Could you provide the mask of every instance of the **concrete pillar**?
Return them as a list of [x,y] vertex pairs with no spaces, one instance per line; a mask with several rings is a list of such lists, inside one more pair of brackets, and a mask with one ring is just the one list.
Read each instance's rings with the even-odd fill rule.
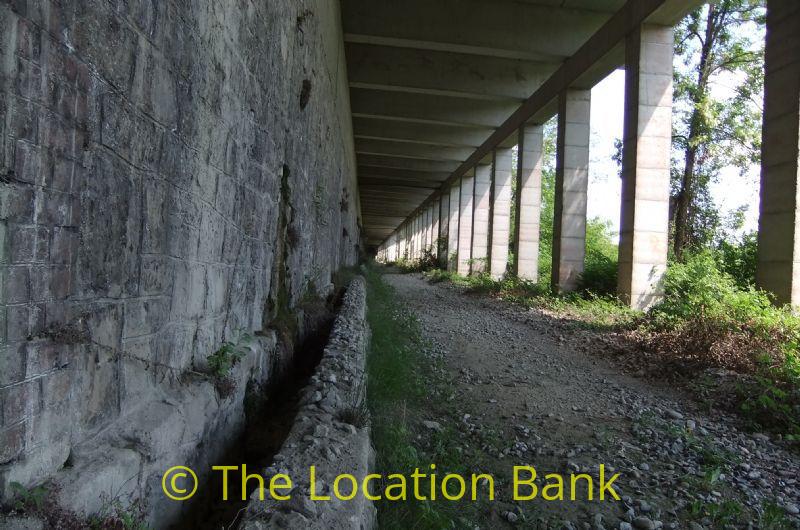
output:
[[439,267],[446,270],[448,266],[449,242],[449,230],[450,208],[450,193],[444,193],[439,200],[439,219],[438,228],[439,226],[437,255]]
[[409,222],[408,231],[409,229],[409,252],[408,259],[413,260],[415,256],[416,230],[416,218],[412,217]]
[[663,294],[663,277],[667,264],[670,167],[673,60],[673,28],[661,26],[643,26],[626,37],[625,112],[623,142],[622,193],[620,232],[618,294],[622,300],[633,308],[645,309],[660,300]]
[[460,205],[461,187],[460,182],[451,186],[449,196],[448,231],[448,241],[447,270],[453,271],[457,271],[458,264],[460,210]]
[[408,222],[404,222],[402,228],[402,241],[400,247],[400,259],[408,259]]
[[473,168],[461,178],[458,241],[458,258],[457,273],[463,275],[469,275],[471,268],[472,234],[475,173]]
[[512,186],[512,148],[496,148],[493,155],[493,180],[491,213],[492,217],[491,224],[490,275],[495,279],[501,278],[506,272],[508,261],[508,251],[510,232],[510,225]]
[[423,252],[429,249],[430,230],[430,225],[429,208],[426,206],[420,213],[422,225],[422,230],[421,257]]
[[591,91],[587,90],[568,89],[560,94],[559,99],[554,212],[551,285],[556,292],[567,292],[575,290],[584,268],[589,154]]
[[438,254],[440,227],[440,203],[439,199],[435,199],[431,206],[431,214],[432,218],[431,231],[431,251],[438,259]]
[[799,218],[798,183],[800,176],[800,34],[800,3],[795,0],[768,0],[765,57],[765,74],[759,231],[758,236],[758,255],[756,280],[759,287],[773,294],[776,304],[800,305],[800,231],[797,227]]
[[427,208],[428,228],[427,250],[435,254],[436,228],[435,223],[436,217],[434,214],[434,204],[432,203]]
[[426,227],[427,231],[426,236],[426,250],[431,251],[434,244],[435,239],[434,232],[434,225],[433,206],[432,204],[426,207],[426,219],[427,217]]
[[406,259],[410,260],[413,256],[413,218],[406,223]]
[[418,234],[417,255],[417,259],[420,259],[422,257],[422,253],[425,246],[425,221],[424,210],[417,213]]
[[405,248],[404,259],[408,260],[411,259],[412,249],[412,243],[411,222],[410,220],[406,221],[404,230],[405,232],[404,236],[405,240]]
[[534,282],[538,281],[541,198],[541,188],[543,153],[543,127],[539,125],[525,125],[519,130],[518,145],[517,176],[517,189],[515,213],[515,258],[512,268],[513,273],[520,278]]
[[422,258],[422,253],[425,247],[425,239],[426,235],[425,224],[425,215],[423,210],[417,213],[418,233],[417,259]]
[[399,260],[403,258],[404,250],[404,225],[400,224],[402,225],[397,229],[397,239],[398,243],[397,248],[397,253],[396,260]]
[[418,259],[419,245],[420,240],[419,235],[419,217],[415,214],[412,220],[412,238],[411,259],[414,260]]
[[472,260],[471,273],[485,273],[488,269],[488,260],[490,228],[490,203],[491,195],[492,169],[491,165],[481,165],[476,167],[475,172],[473,211]]

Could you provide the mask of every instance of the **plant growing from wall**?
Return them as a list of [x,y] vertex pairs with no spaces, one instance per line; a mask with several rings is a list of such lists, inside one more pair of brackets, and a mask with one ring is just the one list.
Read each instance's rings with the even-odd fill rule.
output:
[[27,488],[18,482],[11,482],[10,486],[14,499],[13,508],[18,511],[24,511],[27,509],[36,510],[40,510],[43,506],[49,492],[45,486],[39,486],[32,488]]
[[237,343],[227,342],[223,343],[220,348],[207,357],[210,374],[217,378],[224,378],[228,376],[235,365],[247,355],[247,348],[252,340],[251,335],[244,335]]

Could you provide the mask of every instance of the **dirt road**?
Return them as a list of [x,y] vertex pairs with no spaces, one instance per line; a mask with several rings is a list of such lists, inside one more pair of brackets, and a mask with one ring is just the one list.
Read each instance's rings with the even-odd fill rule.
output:
[[[596,341],[592,334],[572,329],[539,311],[518,307],[482,295],[470,294],[447,283],[430,284],[418,274],[386,274],[386,279],[421,322],[424,334],[432,341],[434,355],[442,355],[447,394],[430,411],[429,420],[459,430],[465,458],[474,458],[476,467],[503,479],[498,484],[499,501],[491,504],[484,527],[507,522],[530,528],[692,528],[800,528],[800,455],[789,453],[765,435],[742,431],[736,418],[715,410],[704,410],[680,390],[626,375],[612,362],[593,351]],[[597,480],[599,464],[605,464],[605,474],[621,473],[614,485],[622,501],[570,501],[567,481],[564,501],[511,501],[512,466],[528,464],[537,468],[539,491],[548,483],[544,474],[587,472]],[[586,487],[577,489],[578,499],[586,497]]]

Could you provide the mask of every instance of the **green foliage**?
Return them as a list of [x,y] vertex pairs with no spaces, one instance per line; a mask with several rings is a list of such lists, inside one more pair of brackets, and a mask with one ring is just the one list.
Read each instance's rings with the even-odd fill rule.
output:
[[[540,282],[546,285],[549,284],[552,272],[552,252],[555,182],[555,173],[554,169],[544,169],[542,173],[541,200],[540,227],[540,233],[538,267],[538,277]],[[549,131],[545,130],[547,136]]]
[[787,530],[792,528],[792,524],[789,520],[783,507],[774,502],[771,501],[763,503],[759,516],[758,527],[763,530]]
[[707,518],[711,520],[715,526],[720,525],[734,524],[741,521],[743,513],[742,505],[734,501],[724,501],[718,504],[714,503],[705,503],[699,500],[695,500],[689,507],[689,512],[692,517],[697,518]]
[[741,410],[756,428],[770,429],[797,439],[800,434],[800,358],[797,353],[800,342],[800,319],[787,308],[774,307],[766,293],[749,285],[743,287],[717,264],[723,259],[708,250],[688,256],[685,263],[673,263],[666,273],[664,301],[651,310],[647,323],[648,329],[664,332],[653,339],[653,343],[667,344],[679,355],[702,353],[708,362],[753,373],[753,377],[741,385],[738,394]]
[[612,242],[610,232],[610,223],[604,222],[599,219],[592,219],[587,222],[585,267],[579,282],[579,287],[582,291],[591,293],[595,295],[612,296],[616,293],[617,285],[617,273],[618,247]]
[[435,269],[439,266],[438,260],[432,249],[426,248],[421,250],[421,257],[417,259],[413,260],[405,258],[398,260],[395,264],[401,271],[406,273],[419,272],[423,272]]
[[712,320],[718,328],[750,332],[758,338],[769,340],[779,337],[785,342],[796,343],[800,337],[800,322],[788,309],[775,307],[766,293],[752,287],[740,288],[734,278],[719,268],[714,254],[708,250],[689,255],[684,263],[672,263],[665,276],[665,296],[663,302],[652,310],[655,324],[666,327],[676,327],[685,322],[701,319]]
[[[456,472],[466,472],[466,467],[455,448],[459,440],[457,432],[444,427],[441,432],[420,432],[414,428],[426,415],[430,405],[425,401],[440,391],[444,383],[436,378],[431,370],[431,360],[424,353],[428,345],[424,342],[418,321],[397,299],[393,289],[381,277],[380,273],[373,267],[367,267],[365,271],[367,282],[367,319],[372,333],[367,361],[367,403],[372,421],[372,441],[376,450],[376,473],[387,475],[394,473],[408,473],[417,468],[424,469],[434,462],[441,468]],[[410,497],[407,502],[378,501],[378,521],[381,528],[412,528],[435,529],[461,527],[455,523],[463,509],[451,504],[416,500]],[[421,446],[422,440],[427,441],[428,451]]]
[[[749,420],[753,428],[766,429],[784,434],[791,441],[800,441],[800,391],[798,387],[800,380],[797,375],[785,370],[775,370],[765,369],[748,384],[741,384],[737,390],[740,403],[740,409],[745,418]],[[790,383],[782,383],[788,379]]]
[[14,498],[13,506],[15,510],[21,511],[28,510],[38,511],[42,509],[47,499],[48,489],[43,486],[39,486],[32,488],[27,488],[18,482],[10,482],[10,488]]
[[223,378],[228,376],[233,367],[242,359],[247,356],[247,347],[253,338],[248,335],[244,335],[238,343],[226,342],[216,351],[207,357],[208,366],[212,375],[218,378]]
[[453,272],[438,270],[428,271],[425,275],[430,283],[446,281],[466,288],[471,292],[492,294],[505,300],[525,306],[558,311],[563,315],[590,327],[611,329],[628,328],[641,317],[640,312],[629,309],[612,296],[594,294],[590,291],[557,295],[552,292],[549,283],[533,282],[509,276],[497,281],[487,274],[472,275],[465,277]]
[[123,506],[122,501],[117,497],[111,498],[102,495],[103,499],[103,503],[99,512],[88,519],[87,523],[87,527],[93,530],[103,530],[112,528],[123,530],[149,530],[150,527],[144,522],[145,518],[145,512],[143,503],[137,501],[127,507]]
[[719,244],[715,256],[719,269],[729,275],[739,288],[745,289],[754,286],[757,260],[757,234],[753,232],[743,236],[738,240],[723,239]]
[[70,511],[59,506],[52,491],[44,484],[29,489],[17,482],[11,482],[9,486],[12,493],[10,508],[18,513],[33,515],[43,520],[45,528],[84,528],[95,530],[115,529],[122,530],[148,530],[149,528],[145,523],[145,512],[143,504],[140,500],[136,500],[126,507],[122,503],[118,495],[113,497],[107,494],[101,494],[102,505],[97,513],[88,516]]
[[[710,192],[710,185],[718,180],[723,167],[739,167],[742,175],[759,162],[761,135],[761,93],[763,89],[763,63],[764,0],[721,0],[706,3],[689,14],[675,29],[675,43],[676,63],[674,89],[673,149],[674,155],[671,174],[675,232],[681,257],[683,249],[709,246],[717,237],[722,221]],[[734,79],[733,94],[721,99],[711,87],[723,80]]]

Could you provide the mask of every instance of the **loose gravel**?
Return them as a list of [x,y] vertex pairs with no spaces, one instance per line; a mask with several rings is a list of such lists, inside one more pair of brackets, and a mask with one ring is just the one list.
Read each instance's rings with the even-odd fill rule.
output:
[[[476,527],[521,526],[532,528],[599,529],[714,528],[800,528],[800,457],[766,434],[745,432],[737,418],[720,410],[705,408],[679,387],[633,377],[594,350],[602,349],[602,340],[569,329],[551,315],[473,294],[447,283],[430,284],[419,274],[386,274],[386,279],[419,319],[425,336],[431,341],[430,355],[440,361],[441,377],[452,384],[440,390],[442,406],[432,409],[425,428],[436,429],[451,425],[462,434],[464,454],[483,453],[482,465],[500,479],[499,496],[487,515],[486,523],[476,522]],[[622,501],[512,501],[510,479],[513,465],[533,465],[540,474],[585,472],[597,478],[600,463],[609,472],[622,473],[616,484]]]

